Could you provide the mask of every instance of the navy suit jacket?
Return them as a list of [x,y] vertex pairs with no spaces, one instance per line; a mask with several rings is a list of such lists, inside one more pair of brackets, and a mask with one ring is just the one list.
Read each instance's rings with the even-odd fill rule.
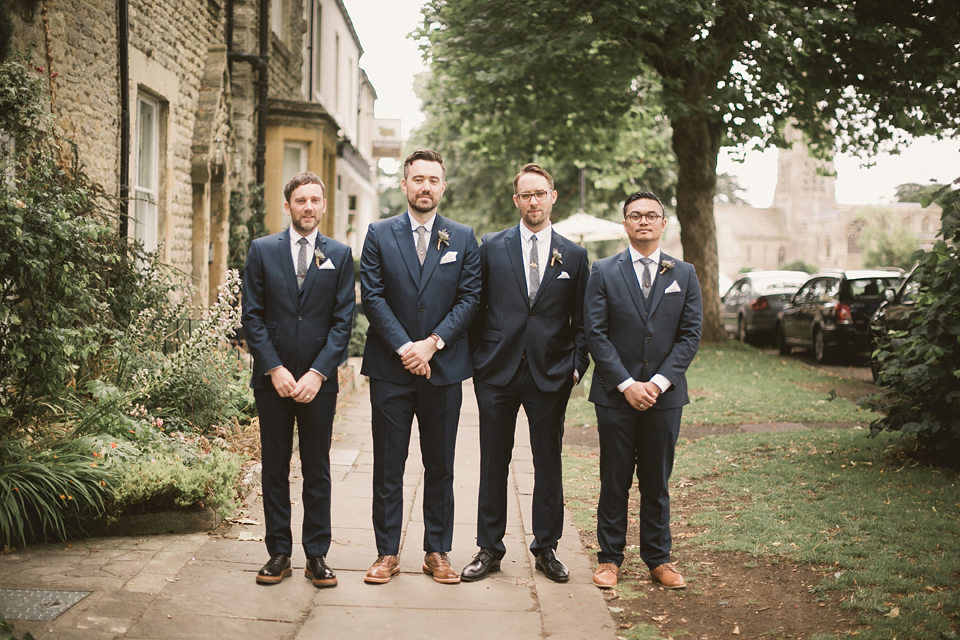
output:
[[[699,348],[702,320],[702,303],[700,286],[693,265],[661,253],[661,263],[650,293],[648,314],[628,249],[616,255],[596,261],[593,265],[585,296],[585,309],[587,341],[595,366],[589,401],[602,406],[625,408],[631,407],[616,386],[628,378],[644,383],[658,373],[666,377],[673,385],[654,403],[653,409],[665,409],[681,407],[689,402],[685,373]],[[676,266],[664,271],[663,262],[672,260]]]
[[[447,385],[460,382],[472,376],[468,339],[464,339],[478,308],[480,293],[480,268],[479,251],[473,229],[436,214],[422,271],[416,253],[409,216],[405,213],[372,224],[368,227],[360,262],[361,302],[370,324],[365,347],[361,374],[398,385],[412,382],[414,375],[404,368],[396,351],[407,342],[422,340],[435,333],[445,342],[444,348],[436,352],[430,362],[432,385]],[[445,231],[449,237],[446,243],[440,240],[439,231]]]
[[[478,314],[472,329],[474,376],[490,385],[505,386],[513,379],[525,351],[532,378],[541,391],[556,392],[571,378],[574,370],[582,380],[589,362],[583,324],[583,299],[589,273],[586,250],[555,232],[551,232],[550,259],[542,266],[543,277],[532,307],[529,301],[519,225],[483,237],[480,252],[483,283]],[[553,259],[554,250],[560,255],[559,259]]]
[[273,389],[272,381],[266,373],[282,364],[298,381],[310,368],[327,377],[319,393],[336,393],[338,389],[338,366],[346,360],[355,306],[354,267],[351,248],[318,233],[315,248],[324,254],[332,268],[319,268],[315,259],[310,259],[302,290],[298,290],[290,243],[290,228],[280,233],[256,239],[252,242],[245,267],[243,280],[242,319],[245,339],[254,359],[251,386],[255,389]]

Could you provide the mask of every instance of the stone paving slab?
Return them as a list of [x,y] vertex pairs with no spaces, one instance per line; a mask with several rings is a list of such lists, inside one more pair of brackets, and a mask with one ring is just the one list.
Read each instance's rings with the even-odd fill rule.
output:
[[[249,638],[286,640],[375,638],[404,640],[414,638],[615,639],[615,626],[600,591],[591,586],[593,559],[585,553],[569,517],[557,553],[571,570],[571,582],[557,585],[535,570],[530,547],[530,506],[533,478],[526,422],[521,412],[510,480],[508,524],[502,570],[480,582],[441,586],[422,572],[422,472],[416,428],[412,436],[404,481],[404,526],[400,556],[402,573],[386,585],[366,585],[362,577],[377,555],[371,521],[372,469],[369,398],[365,385],[340,401],[332,448],[333,540],[327,560],[340,579],[337,588],[317,590],[303,575],[304,559],[299,544],[299,524],[294,525],[294,576],[270,587],[255,584],[255,573],[266,559],[261,498],[255,489],[237,522],[211,535],[200,533],[98,537],[65,544],[38,545],[0,556],[0,588],[51,589],[93,592],[51,622],[13,620],[18,635],[29,631],[38,640],[100,640],[124,638],[139,640],[239,640]],[[458,571],[476,554],[476,512],[479,465],[478,416],[472,385],[465,383],[455,474],[455,529],[451,562]],[[302,522],[300,462],[295,454],[291,474],[294,524]]]

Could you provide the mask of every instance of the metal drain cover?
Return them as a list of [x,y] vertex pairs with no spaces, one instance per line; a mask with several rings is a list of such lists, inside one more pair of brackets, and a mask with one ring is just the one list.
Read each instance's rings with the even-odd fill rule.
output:
[[8,620],[50,621],[55,619],[92,592],[86,591],[61,591],[14,589],[0,589],[0,612]]

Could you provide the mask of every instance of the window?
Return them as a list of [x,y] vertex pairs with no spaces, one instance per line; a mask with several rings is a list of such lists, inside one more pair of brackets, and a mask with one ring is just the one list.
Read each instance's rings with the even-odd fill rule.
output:
[[[300,173],[307,170],[307,156],[308,144],[300,142],[284,142],[283,165],[283,172],[280,197],[283,202],[283,196],[282,189],[291,178]],[[283,228],[289,227],[290,220],[289,216],[284,216],[283,223]]]
[[136,119],[136,140],[134,198],[134,238],[142,243],[147,251],[156,251],[158,244],[159,202],[159,160],[160,156],[159,133],[159,103],[154,99],[140,93],[137,98]]
[[858,254],[862,253],[862,235],[865,224],[862,220],[856,220],[849,228],[847,241],[848,247],[847,254]]
[[270,0],[271,4],[271,29],[282,42],[284,40],[283,36],[284,32],[283,26],[284,16],[284,9],[283,5],[285,0]]

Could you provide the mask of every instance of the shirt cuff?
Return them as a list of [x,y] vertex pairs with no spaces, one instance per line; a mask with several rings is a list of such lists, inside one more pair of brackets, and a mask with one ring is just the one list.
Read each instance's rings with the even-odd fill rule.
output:
[[321,377],[322,381],[326,381],[327,377],[323,374],[317,370],[311,367],[310,371],[312,371],[316,373]]
[[408,341],[395,351],[396,353],[402,357],[407,350],[412,347],[413,343],[412,341]]
[[672,387],[672,383],[666,378],[660,374],[655,374],[650,381],[656,385],[663,393]]
[[623,393],[636,381],[631,377],[625,380],[617,385],[617,389],[622,393]]

